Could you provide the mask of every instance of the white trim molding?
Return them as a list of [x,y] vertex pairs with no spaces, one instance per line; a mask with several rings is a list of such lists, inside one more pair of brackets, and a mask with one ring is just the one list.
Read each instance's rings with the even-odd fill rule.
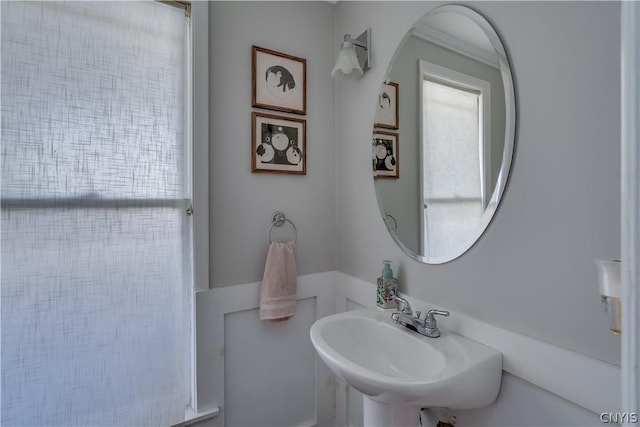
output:
[[622,115],[621,180],[621,213],[622,301],[622,338],[621,351],[622,373],[622,411],[626,413],[638,413],[640,409],[640,192],[640,31],[640,2],[622,2],[621,9],[621,83]]
[[461,55],[485,64],[491,67],[499,69],[500,65],[498,57],[494,51],[475,46],[432,27],[426,26],[414,28],[414,36],[423,40],[437,45],[457,53]]
[[[455,312],[451,312],[451,316],[442,320],[442,327],[456,333],[494,348],[503,354],[503,370],[509,373],[591,411],[597,414],[605,412],[616,412],[620,407],[620,368],[615,366],[566,349],[513,332],[490,325]],[[367,307],[375,307],[375,285],[342,273],[337,272],[336,287],[338,307],[346,307],[349,300]],[[403,295],[413,307],[443,309],[433,304]]]
[[216,411],[210,408],[205,409],[197,407],[198,398],[197,393],[198,388],[197,344],[197,314],[195,310],[195,292],[209,288],[209,161],[209,61],[209,6],[207,2],[194,2],[191,7],[190,25],[192,48],[189,53],[190,71],[189,81],[191,96],[190,115],[192,123],[191,140],[193,180],[191,184],[191,191],[193,219],[192,237],[193,241],[193,287],[190,340],[191,344],[190,365],[190,402],[186,410],[185,421],[202,420],[201,416],[203,412],[208,415]]
[[[596,414],[620,412],[621,368],[575,352],[476,320],[459,313],[452,312],[450,317],[442,320],[441,327],[494,348],[503,354],[503,370],[508,373]],[[259,309],[260,282],[211,289],[197,293],[196,306],[198,334],[197,356],[198,364],[198,412],[211,411],[211,426],[225,426],[225,370],[225,342],[225,327],[229,329],[245,311]],[[307,306],[313,301],[316,319],[353,309],[375,307],[376,285],[337,271],[328,271],[298,276],[298,302]],[[315,415],[305,422],[305,426],[347,425],[351,407],[356,408],[358,403],[349,401],[349,388],[332,374],[317,356],[315,362]],[[442,308],[428,302],[405,296],[415,308]],[[290,322],[309,321],[308,315],[300,318],[294,317]],[[255,320],[257,329],[260,321],[256,313]]]

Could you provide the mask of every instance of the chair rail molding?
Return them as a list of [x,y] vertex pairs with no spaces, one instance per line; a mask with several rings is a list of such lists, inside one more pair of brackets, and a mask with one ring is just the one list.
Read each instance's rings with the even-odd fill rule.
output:
[[[316,320],[334,313],[363,308],[375,308],[375,284],[338,271],[327,271],[298,277],[298,314],[285,324],[275,325],[260,321],[258,315],[260,292],[260,282],[211,289],[197,293],[196,304],[197,321],[198,411],[219,408],[219,413],[211,421],[211,427],[222,426],[252,414],[242,414],[242,405],[249,403],[266,404],[265,389],[274,407],[282,406],[287,399],[305,418],[293,423],[302,426],[347,425],[352,410],[357,411],[357,402],[349,399],[350,389],[331,373],[313,351],[307,351],[309,346],[308,327]],[[494,348],[503,353],[503,371],[596,414],[621,411],[621,368],[524,335],[487,324],[459,313],[453,313],[441,323],[444,328]],[[282,396],[275,403],[272,398],[279,393],[277,384],[270,382],[274,378],[287,382],[291,390],[299,390],[293,397]],[[298,356],[290,361],[305,364],[304,372],[299,372],[299,366],[282,364],[282,358],[289,354],[288,349]],[[443,308],[428,302],[405,296],[414,307]],[[258,365],[265,369],[258,371],[259,380],[248,389],[245,384]],[[271,410],[266,408],[251,408],[256,412]],[[241,405],[237,397],[244,393]],[[278,340],[275,348],[273,338]],[[278,415],[271,414],[274,421]]]

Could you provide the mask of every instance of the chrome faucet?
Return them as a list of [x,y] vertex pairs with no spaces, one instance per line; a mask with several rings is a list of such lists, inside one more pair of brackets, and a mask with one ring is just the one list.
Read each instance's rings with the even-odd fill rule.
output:
[[394,299],[398,305],[398,303],[402,304],[401,306],[401,313],[411,315],[412,313],[412,309],[408,301],[407,300],[396,295]]
[[398,303],[402,304],[400,312],[395,312],[390,315],[393,321],[419,333],[428,337],[435,338],[440,337],[440,331],[437,326],[435,315],[449,316],[449,311],[435,310],[429,310],[424,319],[420,319],[421,311],[416,311],[415,316],[408,301],[402,298],[396,296],[395,299]]

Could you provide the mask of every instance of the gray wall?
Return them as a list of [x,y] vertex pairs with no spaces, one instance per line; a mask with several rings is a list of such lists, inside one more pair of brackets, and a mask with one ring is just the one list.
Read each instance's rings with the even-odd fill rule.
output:
[[[403,292],[502,327],[520,332],[611,363],[619,363],[619,339],[609,334],[599,300],[593,258],[613,258],[619,255],[619,4],[604,2],[473,2],[469,5],[489,19],[503,38],[514,70],[519,113],[515,157],[504,201],[485,234],[469,252],[451,263],[435,266],[423,265],[402,254],[386,231],[379,214],[371,175],[370,134],[378,88],[396,47],[415,20],[440,2],[342,2],[335,4],[308,2],[211,2],[210,7],[210,116],[211,286],[217,287],[261,280],[266,253],[271,212],[283,209],[299,229],[297,257],[300,274],[336,269],[373,282],[380,273],[381,259],[393,259]],[[253,44],[307,58],[307,88],[308,172],[306,176],[255,174],[250,173],[251,48]],[[373,28],[373,69],[358,81],[333,81],[328,75],[343,34],[358,34],[369,26]]]
[[[264,268],[272,212],[282,209],[298,228],[297,254],[298,273],[303,274],[334,269],[335,219],[335,163],[333,82],[330,76],[333,59],[333,5],[320,2],[212,2],[209,7],[210,27],[210,145],[211,287],[261,281]],[[258,46],[305,58],[307,62],[307,116],[307,172],[306,176],[251,173],[251,111],[270,112],[251,108],[251,45]],[[287,229],[283,229],[282,237],[287,237]]]
[[401,284],[401,291],[503,328],[510,329],[615,364],[619,364],[619,338],[610,334],[600,303],[593,259],[619,257],[620,234],[620,86],[620,8],[616,2],[472,2],[468,5],[486,17],[502,37],[511,60],[517,92],[518,122],[515,156],[510,179],[501,207],[479,242],[458,260],[442,265],[422,265],[401,252],[387,233],[379,214],[370,169],[370,135],[377,92],[393,52],[409,27],[423,14],[441,2],[341,2],[336,5],[334,40],[336,49],[344,33],[358,34],[369,26],[373,28],[373,69],[360,80],[335,82],[335,122],[337,138],[337,270],[372,282],[380,273],[381,259],[392,259]]

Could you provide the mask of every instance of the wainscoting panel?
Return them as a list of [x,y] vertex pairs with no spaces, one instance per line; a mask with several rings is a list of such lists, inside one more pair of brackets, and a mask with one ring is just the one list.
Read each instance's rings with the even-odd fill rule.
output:
[[[344,381],[336,376],[336,383],[335,422],[335,426],[363,427],[363,394],[351,387]],[[362,304],[368,297],[371,301],[370,307],[374,305],[375,301],[375,294],[371,295],[357,295],[349,293],[349,288],[337,286],[336,301],[336,312],[343,312],[364,309],[368,307]],[[355,299],[356,297],[360,302]]]
[[197,406],[199,412],[211,406],[219,406],[220,412],[207,426],[250,427],[255,426],[304,427],[333,425],[335,393],[333,376],[328,369],[317,357],[309,337],[309,329],[316,319],[335,313],[335,272],[327,272],[298,276],[297,293],[298,302],[296,316],[284,322],[260,321],[259,316],[260,282],[219,288],[198,293],[196,300],[197,306]]
[[298,300],[296,316],[289,321],[283,322],[259,321],[259,309],[254,309],[230,313],[225,316],[224,334],[225,338],[225,399],[226,424],[230,426],[259,426],[314,425],[316,416],[315,411],[316,382],[315,373],[315,351],[308,337],[310,327],[316,319],[316,297]]
[[[315,320],[331,314],[375,306],[375,285],[336,271],[331,271],[298,277],[298,311],[296,316],[284,323],[261,322],[258,315],[260,283],[243,284],[199,292],[196,299],[197,360],[196,409],[199,414],[219,407],[218,415],[197,427],[261,427],[362,426],[362,396],[333,375],[316,355],[309,338],[309,329]],[[620,368],[515,333],[491,326],[457,313],[453,313],[441,326],[495,348],[503,353],[503,387],[497,401],[489,407],[474,411],[456,411],[459,426],[478,427],[546,425],[550,426],[600,425],[599,412],[617,412],[620,404]],[[427,302],[406,297],[415,308],[441,308]]]

